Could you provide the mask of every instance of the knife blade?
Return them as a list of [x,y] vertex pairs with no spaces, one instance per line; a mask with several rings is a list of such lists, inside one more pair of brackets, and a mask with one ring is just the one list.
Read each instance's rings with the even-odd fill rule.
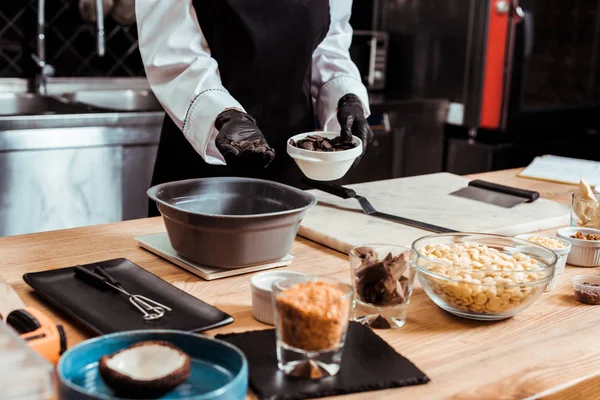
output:
[[385,213],[377,211],[367,214],[367,215],[394,222],[420,229],[426,230],[437,233],[454,233],[459,231],[431,224],[426,223],[421,221],[412,220],[407,218]]

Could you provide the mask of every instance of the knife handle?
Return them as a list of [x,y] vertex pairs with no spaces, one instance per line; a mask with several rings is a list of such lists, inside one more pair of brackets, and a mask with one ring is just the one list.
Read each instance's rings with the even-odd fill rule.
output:
[[94,269],[94,273],[101,276],[106,279],[107,282],[115,286],[121,286],[120,282],[109,273],[104,268],[100,266],[96,266]]
[[477,179],[469,182],[468,186],[470,186],[492,191],[511,195],[519,197],[528,199],[529,203],[537,200],[540,196],[539,192],[526,190],[498,184]]
[[357,195],[355,191],[337,184],[327,182],[317,181],[304,177],[301,180],[302,183],[310,187],[333,195],[345,199],[353,198]]

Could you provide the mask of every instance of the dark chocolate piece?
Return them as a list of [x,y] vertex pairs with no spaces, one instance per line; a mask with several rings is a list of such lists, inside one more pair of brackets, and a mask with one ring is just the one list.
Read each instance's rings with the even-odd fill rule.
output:
[[316,379],[320,379],[324,377],[324,375],[320,368],[315,361],[311,360],[306,361],[301,363],[295,366],[293,370],[290,373],[290,375],[296,377],[301,378]]
[[381,306],[386,305],[394,305],[403,303],[406,297],[408,288],[408,278],[403,274],[408,271],[410,252],[405,252],[395,257],[390,252],[382,261],[378,260],[376,255],[372,249],[366,248],[359,248],[357,251],[363,260],[361,267],[356,272],[356,290],[358,298],[363,302]]
[[371,321],[366,325],[374,329],[389,329],[392,327],[391,326],[387,319],[386,320],[383,316],[379,315],[373,320]]

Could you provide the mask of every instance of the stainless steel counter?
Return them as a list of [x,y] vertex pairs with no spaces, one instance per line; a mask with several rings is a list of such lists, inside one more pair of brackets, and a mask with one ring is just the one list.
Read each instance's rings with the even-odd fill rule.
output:
[[[145,193],[149,186],[164,114],[162,111],[148,112],[104,112],[97,110],[84,109],[81,113],[48,113],[41,115],[13,115],[0,117],[0,236],[20,234],[98,224],[145,217],[148,203]],[[5,80],[0,90],[4,93],[17,93],[23,90],[23,85],[13,80],[9,86]]]
[[139,113],[74,114],[7,117],[0,117],[0,151],[7,151],[64,148],[69,147],[91,147],[117,145],[157,144],[164,115],[162,111]]

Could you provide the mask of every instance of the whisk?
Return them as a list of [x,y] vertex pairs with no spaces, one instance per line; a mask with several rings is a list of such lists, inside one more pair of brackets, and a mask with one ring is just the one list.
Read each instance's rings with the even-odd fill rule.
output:
[[143,315],[144,320],[154,320],[162,318],[166,311],[172,311],[172,309],[167,306],[145,296],[130,293],[123,288],[118,280],[117,280],[103,268],[99,266],[96,266],[93,271],[81,266],[74,267],[75,275],[88,282],[100,285],[105,285],[127,296],[128,296],[130,303],[134,305]]

